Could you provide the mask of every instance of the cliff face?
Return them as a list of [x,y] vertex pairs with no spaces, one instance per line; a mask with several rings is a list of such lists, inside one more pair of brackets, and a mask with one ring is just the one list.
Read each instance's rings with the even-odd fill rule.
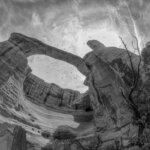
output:
[[14,45],[8,41],[4,42],[3,41],[0,45],[0,50],[1,48],[0,54],[1,60],[0,58],[1,63],[0,61],[1,66],[0,79],[0,85],[2,85],[7,82],[7,80],[13,75],[17,75],[15,76],[19,75],[20,78],[24,79],[26,75],[29,71],[29,69],[27,65],[27,59],[23,52],[22,53],[18,47],[15,47],[14,49]]
[[63,89],[58,86],[55,84],[49,84],[45,82],[41,79],[32,74],[31,74],[27,76],[24,82],[24,91],[27,97],[34,102],[37,103],[43,104],[47,106],[57,108],[61,107],[65,107],[72,108],[72,105],[75,100],[80,98],[80,94],[78,91],[74,91],[69,89]]
[[[145,145],[139,140],[143,135],[146,136],[149,131],[149,116],[147,108],[148,100],[142,95],[146,94],[146,98],[149,97],[149,60],[147,57],[149,48],[144,49],[142,55],[143,63],[139,63],[140,57],[123,49],[112,47],[106,47],[101,43],[95,40],[89,41],[87,44],[94,50],[87,54],[82,58],[45,44],[33,38],[22,35],[23,34],[13,33],[7,41],[0,43],[0,60],[1,64],[0,77],[0,121],[3,131],[0,131],[0,143],[2,143],[2,150],[31,150],[46,146],[52,149],[72,149],[70,150],[84,149],[88,150],[93,149],[103,149],[124,147],[124,149],[128,149],[134,145],[141,146]],[[62,60],[75,66],[80,72],[86,76],[84,84],[88,86],[89,90],[85,93],[81,94],[80,91],[75,91],[68,89],[64,89],[52,83],[50,84],[46,83],[41,79],[32,74],[27,62],[27,57],[36,54],[43,54],[57,59]],[[129,56],[130,55],[132,59],[132,64]],[[144,64],[144,68],[142,68],[142,64]]]

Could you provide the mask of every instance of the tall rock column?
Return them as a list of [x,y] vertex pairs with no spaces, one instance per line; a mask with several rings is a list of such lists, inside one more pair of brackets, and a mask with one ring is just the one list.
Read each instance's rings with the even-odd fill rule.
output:
[[129,109],[125,98],[123,97],[121,92],[125,92],[125,86],[123,81],[120,77],[117,72],[101,59],[96,56],[93,52],[89,52],[84,58],[85,61],[90,71],[91,71],[87,78],[86,84],[89,86],[91,95],[91,101],[92,103],[97,116],[98,116],[100,122],[98,124],[99,126],[104,127],[112,128],[116,126],[120,127],[123,125],[132,121],[133,112]]
[[14,136],[12,144],[12,146],[11,150],[27,150],[27,145],[26,136],[26,132],[22,127],[16,126],[14,129],[14,133],[13,131]]
[[22,127],[13,125],[11,124],[6,123],[2,123],[1,125],[0,123],[0,150],[27,150],[27,143],[26,136],[26,132]]

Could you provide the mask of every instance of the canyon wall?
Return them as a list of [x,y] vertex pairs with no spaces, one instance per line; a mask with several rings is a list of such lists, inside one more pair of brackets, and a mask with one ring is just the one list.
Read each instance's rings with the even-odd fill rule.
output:
[[38,103],[45,104],[47,106],[54,107],[65,106],[69,108],[71,108],[73,103],[76,99],[80,98],[80,92],[71,90],[69,89],[63,89],[58,86],[59,85],[53,84],[49,84],[45,82],[41,79],[32,74],[31,74],[27,76],[24,82],[24,91],[27,97],[33,101],[38,101]]

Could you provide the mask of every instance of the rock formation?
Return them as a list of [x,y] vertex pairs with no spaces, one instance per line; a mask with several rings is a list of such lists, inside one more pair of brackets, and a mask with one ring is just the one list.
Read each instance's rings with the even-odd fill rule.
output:
[[13,126],[6,123],[5,123],[1,125],[0,138],[0,146],[1,150],[27,150],[26,132],[22,127],[17,126]]
[[36,101],[38,103],[45,104],[47,106],[52,107],[56,107],[65,106],[69,108],[69,107],[71,108],[74,101],[80,97],[80,93],[78,91],[74,91],[69,89],[63,89],[58,86],[55,84],[49,84],[45,82],[41,79],[32,74],[31,74],[27,76],[24,82],[24,91],[27,97],[33,101]]
[[[36,150],[40,147],[43,149],[71,150],[84,149],[88,150],[95,149],[95,150],[102,149],[124,149],[128,150],[135,149],[142,149],[149,146],[149,141],[148,141],[150,129],[149,116],[149,57],[149,49],[148,45],[142,52],[142,56],[139,56],[124,49],[120,49],[115,47],[107,47],[101,43],[95,40],[88,41],[87,44],[92,50],[82,58],[45,44],[38,40],[18,33],[13,33],[8,40],[0,43],[1,70],[0,73],[0,125],[2,126],[2,130],[0,130],[0,143],[3,150]],[[76,67],[86,78],[84,84],[88,86],[89,90],[84,93],[68,89],[64,89],[53,83],[49,84],[32,74],[27,62],[27,57],[36,54],[46,55],[66,62]],[[53,122],[55,126],[52,129],[51,125]],[[71,117],[72,115],[74,118],[74,122]],[[53,118],[52,122],[49,121]]]

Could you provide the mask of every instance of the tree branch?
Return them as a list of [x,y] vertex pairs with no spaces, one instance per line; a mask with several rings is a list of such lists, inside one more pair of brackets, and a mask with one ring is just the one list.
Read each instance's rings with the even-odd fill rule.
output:
[[[131,55],[130,55],[126,45],[122,38],[120,37],[119,37],[127,52],[130,62],[132,70],[133,78],[134,78],[132,87],[129,93],[128,97],[129,101],[128,102],[132,109],[133,109],[134,113],[137,118],[140,118],[140,114],[137,107],[132,98],[132,94],[134,91],[136,87],[138,82],[137,83],[137,79],[136,74],[134,69],[132,60]],[[138,66],[140,69],[140,64]],[[138,71],[139,73],[139,70]]]
[[[132,71],[133,77],[136,77],[135,76],[135,71],[133,65],[132,59],[130,54],[129,53],[129,52],[125,43],[122,38],[123,37],[119,37],[127,52],[129,58]],[[133,86],[135,82],[135,78],[134,79],[133,84]]]

